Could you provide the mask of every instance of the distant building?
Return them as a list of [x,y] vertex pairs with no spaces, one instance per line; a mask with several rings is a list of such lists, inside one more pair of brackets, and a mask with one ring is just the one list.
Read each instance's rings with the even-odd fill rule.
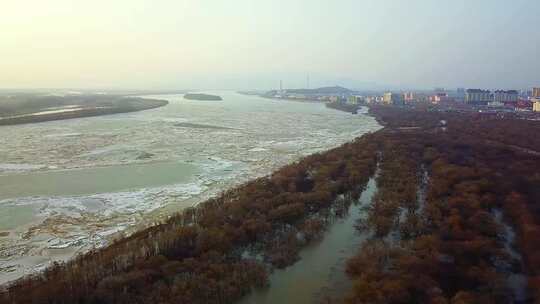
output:
[[404,101],[407,102],[411,102],[415,101],[415,94],[412,92],[406,92],[404,95]]
[[490,91],[488,90],[474,89],[467,89],[466,92],[465,98],[465,102],[469,104],[483,105],[487,105],[488,103],[492,101],[492,96]]
[[489,102],[488,105],[490,107],[498,107],[498,108],[506,106],[505,105],[505,103],[498,101],[491,101],[493,102]]
[[429,100],[430,96],[428,94],[424,93],[415,93],[415,102],[422,103],[429,102]]
[[518,91],[514,90],[505,91],[503,90],[498,90],[494,92],[493,98],[493,102],[498,103],[514,103],[518,101],[519,95]]
[[376,103],[376,99],[378,99],[374,96],[368,96],[365,98],[365,102],[368,104],[372,104]]
[[398,94],[390,92],[388,92],[384,94],[383,98],[383,102],[386,104],[399,105],[403,105],[404,103],[404,102],[402,94]]
[[392,99],[393,93],[389,92],[383,95],[383,102],[387,104],[391,104],[392,103]]
[[364,99],[363,98],[362,96],[358,96],[352,95],[347,98],[347,103],[349,104],[356,105],[362,103]]
[[532,97],[535,98],[540,98],[540,87],[535,87],[537,88],[533,88],[532,91]]
[[518,110],[525,111],[529,111],[532,109],[533,105],[533,101],[534,99],[529,100],[527,99],[519,99],[515,106],[515,109]]
[[460,100],[463,101],[465,98],[466,94],[466,90],[463,88],[457,88],[455,97]]
[[532,99],[533,105],[533,111],[536,112],[540,112],[540,98],[534,98],[536,99]]
[[442,92],[438,93],[429,97],[429,101],[434,104],[447,103],[454,102],[455,100],[454,98],[450,97],[449,96],[447,93],[440,93]]
[[438,94],[434,95],[429,96],[429,97],[428,99],[430,103],[435,103],[433,104],[437,103],[436,98]]
[[375,100],[377,104],[378,103],[383,103],[384,101],[384,97],[382,96],[376,96]]

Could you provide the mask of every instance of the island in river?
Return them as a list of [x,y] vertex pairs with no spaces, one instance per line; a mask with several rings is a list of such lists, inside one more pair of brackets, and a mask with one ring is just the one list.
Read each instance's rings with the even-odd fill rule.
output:
[[63,96],[51,95],[19,94],[0,96],[0,125],[11,125],[59,120],[122,113],[139,111],[151,109],[163,106],[169,103],[164,100],[151,99],[136,97],[125,97],[121,96],[97,94],[87,95],[67,95]]
[[204,94],[185,94],[184,97],[184,99],[192,100],[211,101],[219,101],[223,100],[222,97],[216,95]]

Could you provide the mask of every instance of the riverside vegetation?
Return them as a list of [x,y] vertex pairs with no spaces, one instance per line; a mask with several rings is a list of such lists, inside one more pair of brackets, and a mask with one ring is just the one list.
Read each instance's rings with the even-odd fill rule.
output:
[[[537,203],[540,197],[538,168],[540,163],[536,153],[517,148],[526,142],[521,128],[524,124],[539,132],[540,126],[537,122],[488,120],[476,119],[470,115],[421,111],[407,111],[394,108],[382,107],[371,109],[387,127],[375,135],[382,157],[378,182],[379,191],[374,199],[366,220],[359,224],[359,229],[372,231],[375,237],[360,249],[358,254],[348,262],[347,272],[355,282],[355,286],[346,299],[346,303],[509,303],[539,300],[538,244],[540,233],[538,222],[540,215]],[[505,210],[506,220],[513,224],[518,233],[517,245],[522,253],[523,259],[513,257],[505,249],[501,236],[503,228],[494,218],[494,210]],[[529,295],[526,286],[513,286],[508,280],[509,274],[522,273],[528,275]],[[503,137],[494,126],[506,125]],[[529,143],[528,148],[538,150],[539,146]],[[423,183],[425,188],[417,190]]]
[[[294,263],[302,246],[322,236],[324,230],[356,200],[369,179],[379,166],[377,181],[378,190],[357,229],[372,236],[347,263],[347,272],[354,286],[343,298],[344,303],[503,303],[540,300],[540,207],[539,142],[528,138],[523,126],[533,134],[540,131],[540,123],[520,120],[483,120],[470,115],[374,106],[371,111],[386,128],[329,151],[309,156],[266,177],[254,180],[180,213],[161,223],[122,239],[105,248],[95,250],[66,263],[54,265],[42,273],[24,278],[5,288],[0,298],[7,303],[232,303],[253,289],[265,286],[272,267],[282,268]],[[494,213],[501,210],[517,232],[516,246],[521,254],[518,259],[509,254],[502,237],[502,224],[495,219]],[[513,273],[523,273],[528,279],[527,285],[518,291],[506,278]],[[504,126],[502,133],[493,126]]]

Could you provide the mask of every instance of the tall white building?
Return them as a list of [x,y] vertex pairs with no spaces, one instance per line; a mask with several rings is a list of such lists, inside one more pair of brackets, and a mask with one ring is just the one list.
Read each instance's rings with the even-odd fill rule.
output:
[[533,111],[536,112],[540,112],[540,98],[534,98],[536,99],[532,99],[533,107]]
[[390,92],[388,92],[384,94],[383,98],[383,102],[386,104],[400,105],[404,104],[404,99],[402,95],[403,94],[398,94]]
[[502,90],[498,90],[494,92],[494,94],[493,101],[497,103],[513,102],[517,102],[519,95],[518,91],[514,90],[510,90],[506,91]]
[[540,98],[540,87],[536,87],[532,89],[532,97],[535,98]]

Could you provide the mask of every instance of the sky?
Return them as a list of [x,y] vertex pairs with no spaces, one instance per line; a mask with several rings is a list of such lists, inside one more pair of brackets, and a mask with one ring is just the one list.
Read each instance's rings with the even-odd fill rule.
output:
[[229,0],[28,0],[22,1],[0,0],[0,88],[171,89],[270,89],[278,87],[281,79],[287,88],[305,87],[308,74],[312,86],[339,85],[362,89],[399,88],[467,87],[520,89],[540,85],[540,1],[536,0]]

